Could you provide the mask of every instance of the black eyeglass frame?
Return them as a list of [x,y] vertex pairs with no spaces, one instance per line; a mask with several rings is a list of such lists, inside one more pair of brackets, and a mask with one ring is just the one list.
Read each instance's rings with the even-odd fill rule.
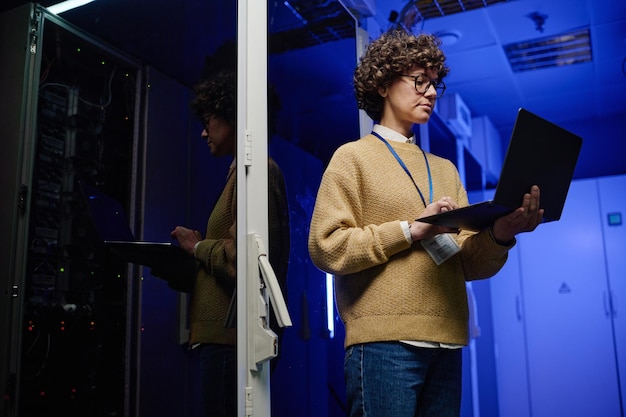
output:
[[428,84],[424,90],[420,91],[417,84],[419,78],[424,76],[425,74],[421,73],[417,75],[400,74],[398,75],[405,77],[413,78],[414,82],[414,87],[417,93],[423,95],[427,93],[431,86],[435,88],[436,92],[436,98],[440,98],[444,93],[446,89],[446,86],[444,82],[439,80],[428,80]]

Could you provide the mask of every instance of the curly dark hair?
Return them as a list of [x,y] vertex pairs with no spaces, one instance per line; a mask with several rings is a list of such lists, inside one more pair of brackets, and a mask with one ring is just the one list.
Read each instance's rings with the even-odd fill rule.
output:
[[426,69],[436,71],[440,81],[449,73],[449,68],[445,64],[445,55],[440,48],[441,40],[434,35],[426,34],[413,35],[403,30],[396,29],[385,33],[369,44],[354,73],[353,80],[358,108],[364,110],[374,121],[381,121],[384,99],[379,93],[379,89],[387,87],[400,75],[416,66],[420,66]]
[[233,40],[227,40],[218,47],[212,55],[206,55],[199,82],[193,88],[194,96],[190,104],[195,116],[205,122],[211,115],[227,122],[232,127],[236,127],[237,69],[237,43]]
[[222,70],[213,75],[194,86],[194,97],[191,103],[191,106],[196,117],[203,121],[212,116],[223,120],[233,127],[236,127],[236,111],[237,83],[236,72],[229,70]]
[[[236,128],[237,103],[237,44],[233,41],[227,41],[219,47],[213,55],[205,57],[205,64],[202,70],[200,80],[193,88],[194,96],[191,102],[191,107],[195,116],[203,122],[211,116],[216,117],[227,122],[231,127]],[[269,128],[272,133],[276,131],[277,115],[281,107],[281,102],[275,88],[268,82],[268,96]]]

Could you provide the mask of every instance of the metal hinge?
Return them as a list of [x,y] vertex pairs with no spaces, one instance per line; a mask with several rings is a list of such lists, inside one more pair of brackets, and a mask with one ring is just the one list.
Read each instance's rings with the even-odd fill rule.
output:
[[34,11],[34,15],[31,21],[30,38],[30,42],[29,50],[32,55],[37,54],[37,48],[39,36],[39,29],[42,12],[38,9]]
[[251,166],[252,164],[252,135],[250,131],[251,130],[246,130],[245,133],[245,140],[244,144],[245,150],[244,152],[245,156],[245,166]]
[[254,414],[254,406],[253,387],[245,387],[245,417],[252,417]]

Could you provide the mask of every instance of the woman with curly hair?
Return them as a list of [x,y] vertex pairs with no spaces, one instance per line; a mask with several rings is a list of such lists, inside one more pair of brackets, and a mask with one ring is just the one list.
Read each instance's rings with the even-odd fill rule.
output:
[[353,76],[358,105],[376,122],[371,133],[336,150],[323,175],[310,225],[309,252],[316,267],[335,275],[336,303],[345,328],[345,377],[350,415],[380,417],[459,416],[461,400],[462,347],[468,344],[468,305],[465,281],[492,277],[503,265],[518,233],[533,230],[540,223],[539,189],[535,186],[524,197],[521,207],[514,212],[497,220],[490,229],[480,232],[459,231],[415,221],[421,217],[467,205],[468,199],[457,169],[450,161],[423,151],[415,142],[414,125],[428,122],[437,100],[445,91],[443,79],[449,72],[438,38],[423,33],[417,36],[401,31],[384,33],[369,45]]
[[[188,344],[199,352],[203,388],[203,415],[207,417],[237,417],[237,385],[236,328],[227,325],[227,319],[237,280],[236,253],[237,212],[236,143],[236,108],[237,104],[236,51],[234,43],[226,43],[211,57],[207,58],[201,81],[194,88],[194,94],[191,106],[195,115],[202,123],[201,139],[205,140],[212,157],[232,158],[228,175],[221,193],[208,217],[205,233],[183,226],[176,226],[170,235],[196,260],[197,270],[190,288],[185,288],[191,295],[189,314],[190,335]],[[285,299],[287,299],[287,279],[290,245],[289,212],[284,176],[280,168],[272,158],[268,158],[268,209],[269,259]],[[270,117],[279,109],[278,97],[273,97],[270,90]],[[283,330],[278,325],[273,314],[270,318],[270,327],[278,334],[280,343]],[[276,357],[269,368],[274,369]]]

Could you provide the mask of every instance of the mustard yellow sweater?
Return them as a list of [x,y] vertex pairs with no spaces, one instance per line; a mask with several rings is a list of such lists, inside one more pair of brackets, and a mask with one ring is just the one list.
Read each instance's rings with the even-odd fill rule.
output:
[[[236,176],[234,172],[229,178],[208,220],[205,239],[201,241],[196,250],[196,256],[199,266],[192,294],[189,317],[190,325],[190,344],[201,343],[208,343],[232,345],[236,344],[236,328],[225,328],[225,322],[236,282],[236,219],[237,213],[236,190]],[[269,158],[268,171],[269,258],[286,300],[287,292],[286,284],[290,246],[289,215],[286,190],[283,175],[279,167],[273,160]],[[280,334],[282,329],[277,328],[273,314],[271,320],[274,331]]]
[[[312,217],[308,244],[311,259],[318,268],[335,275],[336,303],[346,331],[345,345],[378,341],[414,340],[458,344],[468,344],[468,308],[465,281],[491,277],[505,264],[509,248],[496,243],[487,231],[478,233],[464,231],[454,237],[462,247],[460,252],[438,267],[418,242],[408,243],[400,224],[403,220],[413,222],[425,208],[413,183],[383,142],[370,134],[356,141],[345,144],[336,151],[323,175]],[[468,204],[467,195],[455,166],[450,161],[427,153],[433,181],[433,201],[445,196],[452,196],[461,207]],[[429,193],[428,175],[422,151],[415,144],[389,141],[408,168],[428,203]]]

